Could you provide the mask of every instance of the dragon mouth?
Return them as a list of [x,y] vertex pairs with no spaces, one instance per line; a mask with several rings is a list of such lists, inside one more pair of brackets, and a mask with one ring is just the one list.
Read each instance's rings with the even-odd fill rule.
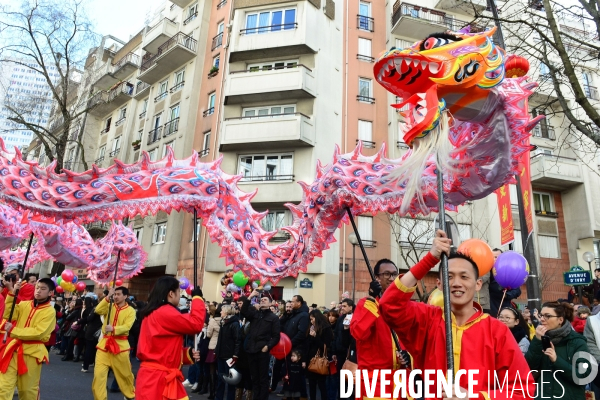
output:
[[431,78],[436,78],[442,76],[444,62],[430,60],[418,55],[406,54],[408,55],[398,55],[393,58],[386,61],[383,65],[379,66],[379,71],[377,75],[377,80],[385,86],[393,88],[394,93],[403,98],[407,98],[409,94],[416,93],[415,89],[422,91],[421,87],[432,85]]

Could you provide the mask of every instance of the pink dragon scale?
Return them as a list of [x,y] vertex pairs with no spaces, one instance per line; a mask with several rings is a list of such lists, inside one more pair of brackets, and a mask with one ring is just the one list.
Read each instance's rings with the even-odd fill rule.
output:
[[79,174],[70,171],[54,174],[54,163],[43,169],[34,162],[23,161],[20,152],[8,153],[0,141],[0,198],[13,207],[78,225],[97,220],[104,221],[164,212],[196,210],[212,240],[222,248],[221,256],[236,270],[242,270],[253,280],[277,282],[282,278],[305,272],[308,264],[334,242],[334,232],[346,219],[346,207],[355,215],[383,212],[414,216],[438,211],[435,169],[439,163],[444,169],[445,208],[452,210],[466,201],[484,198],[502,185],[514,182],[519,157],[529,151],[529,132],[539,120],[529,118],[527,100],[536,86],[523,78],[505,78],[504,73],[504,51],[491,43],[493,30],[481,33],[457,32],[432,35],[407,49],[387,51],[376,63],[374,73],[379,83],[403,100],[396,107],[408,106],[403,129],[405,141],[411,148],[401,159],[390,160],[385,157],[385,144],[375,156],[362,156],[360,144],[352,153],[342,154],[336,148],[332,165],[317,165],[316,179],[312,184],[303,183],[303,201],[299,204],[287,204],[293,215],[293,225],[282,228],[290,234],[290,240],[274,246],[268,242],[277,232],[266,232],[260,224],[266,213],[255,212],[250,202],[255,193],[244,193],[236,186],[241,176],[228,175],[220,169],[221,159],[208,163],[200,163],[196,151],[185,160],[175,160],[170,148],[163,160],[151,162],[146,152],[137,163],[127,165],[117,160],[107,170],[96,167]]

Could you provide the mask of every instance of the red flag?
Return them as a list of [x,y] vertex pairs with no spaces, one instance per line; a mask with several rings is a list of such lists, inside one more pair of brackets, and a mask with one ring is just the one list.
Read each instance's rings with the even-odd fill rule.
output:
[[509,185],[507,184],[495,190],[497,198],[501,230],[501,245],[504,246],[514,241],[514,230],[510,197]]
[[530,153],[528,150],[520,157],[519,172],[521,188],[523,198],[522,199],[525,213],[525,217],[527,225],[527,229],[529,234],[533,231],[533,215],[532,200],[533,196],[532,191],[530,169]]

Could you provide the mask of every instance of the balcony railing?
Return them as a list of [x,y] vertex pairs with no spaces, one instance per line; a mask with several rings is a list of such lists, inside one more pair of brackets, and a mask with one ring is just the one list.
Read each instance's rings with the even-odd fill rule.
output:
[[107,103],[115,99],[118,95],[122,93],[126,94],[130,96],[133,96],[134,88],[133,84],[130,83],[126,81],[124,81],[120,83],[114,88],[109,91]]
[[303,64],[290,64],[288,65],[282,65],[273,67],[269,66],[265,66],[259,69],[256,68],[252,69],[234,71],[230,71],[230,74],[242,73],[251,72],[268,71],[284,69],[297,68],[301,67],[304,68],[309,71],[312,72],[312,70],[305,65]]
[[156,63],[157,58],[177,45],[182,46],[193,52],[196,52],[197,46],[197,41],[191,37],[181,32],[179,32],[159,47],[157,53],[145,61],[140,68],[141,72],[145,71],[151,67]]
[[397,148],[400,149],[408,149],[410,148],[405,142],[401,141],[397,141]]
[[167,91],[160,93],[159,95],[154,98],[154,102],[157,102],[163,99],[167,96],[169,92]]
[[211,51],[219,47],[221,47],[223,38],[223,32],[221,32],[212,39]]
[[599,90],[595,87],[587,85],[583,85],[585,96],[589,99],[595,100],[599,100],[598,91]]
[[359,142],[362,142],[363,147],[366,148],[375,148],[376,146],[376,142],[363,140],[359,139],[357,139],[356,142],[357,146]]
[[227,0],[222,0],[221,2],[217,4],[217,9],[219,9],[223,7],[227,2]]
[[179,90],[184,87],[185,81],[182,81],[174,86],[168,91],[171,93],[173,93]]
[[104,160],[104,156],[103,156],[101,157],[100,157],[94,161],[94,165],[95,164],[99,166],[101,165]]
[[262,181],[287,181],[294,180],[295,175],[268,175],[264,176],[246,176],[241,179],[240,182]]
[[154,129],[149,132],[147,144],[149,145],[156,142],[161,139],[161,136],[163,127],[161,126]]
[[214,107],[212,107],[208,109],[203,112],[203,117],[206,117],[213,114],[214,112]]
[[112,157],[116,156],[120,152],[120,148],[118,148],[114,150],[109,153],[109,156]]
[[131,63],[137,66],[139,66],[139,56],[133,53],[128,53],[115,64],[114,65],[113,71],[116,71],[122,67],[127,63]]
[[164,125],[164,133],[163,137],[166,137],[178,131],[179,117],[176,118],[168,122]]
[[136,87],[136,94],[138,94],[150,87],[150,84],[146,83],[147,82],[138,81]]
[[357,95],[357,101],[370,103],[371,104],[375,104],[375,98],[369,97],[367,96]]
[[297,116],[302,116],[306,118],[310,119],[310,117],[302,113],[298,112],[292,112],[294,113],[289,113],[269,114],[261,115],[249,116],[235,117],[225,118],[225,121],[236,120],[256,119],[265,118],[274,118],[294,115]]
[[110,131],[110,126],[107,127],[102,130],[101,129],[101,133],[100,131],[101,135],[106,133]]
[[392,17],[392,28],[399,21],[401,17],[405,16],[430,22],[445,26],[452,31],[457,31],[468,25],[471,28],[470,33],[476,33],[483,32],[486,28],[478,24],[459,20],[441,11],[407,3],[399,3],[398,0],[394,6],[394,11]]
[[531,160],[538,158],[544,157],[547,158],[552,158],[556,160],[562,160],[577,161],[577,159],[568,157],[553,155],[554,154],[539,153],[530,157]]
[[362,61],[373,62],[375,61],[375,58],[370,56],[359,54],[357,54],[357,59]]
[[362,15],[358,14],[360,15],[357,15],[357,29],[358,29],[366,31],[374,32],[374,19],[371,17]]
[[145,111],[139,114],[139,119],[141,119],[145,117],[147,112]]
[[558,212],[549,211],[539,210],[535,210],[535,214],[538,216],[544,216],[549,217],[558,218],[559,215]]
[[541,138],[552,140],[556,140],[555,132],[554,127],[550,125],[545,125],[539,124],[534,127],[533,131],[533,135],[536,137]]
[[210,149],[205,149],[200,152],[200,157],[203,157],[208,155],[209,152],[210,154]]
[[196,11],[195,13],[191,14],[188,18],[183,21],[183,25],[186,25],[192,21],[198,16],[198,12]]
[[119,126],[125,122],[126,121],[126,117],[124,117],[115,122],[115,126]]
[[274,32],[284,30],[296,29],[298,27],[298,23],[294,22],[295,23],[287,23],[276,25],[258,27],[252,28],[248,28],[240,30],[240,34],[244,35],[260,33]]

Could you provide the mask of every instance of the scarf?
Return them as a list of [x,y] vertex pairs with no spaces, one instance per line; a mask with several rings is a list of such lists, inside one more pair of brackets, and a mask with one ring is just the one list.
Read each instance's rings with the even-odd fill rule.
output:
[[551,338],[551,342],[555,345],[559,343],[562,339],[567,337],[573,329],[571,325],[568,321],[565,321],[565,322],[562,326],[552,330],[548,330],[546,333],[547,336]]
[[527,333],[524,328],[521,328],[523,327],[517,325],[517,326],[510,328],[509,328],[518,345],[520,343],[523,338],[528,337]]

